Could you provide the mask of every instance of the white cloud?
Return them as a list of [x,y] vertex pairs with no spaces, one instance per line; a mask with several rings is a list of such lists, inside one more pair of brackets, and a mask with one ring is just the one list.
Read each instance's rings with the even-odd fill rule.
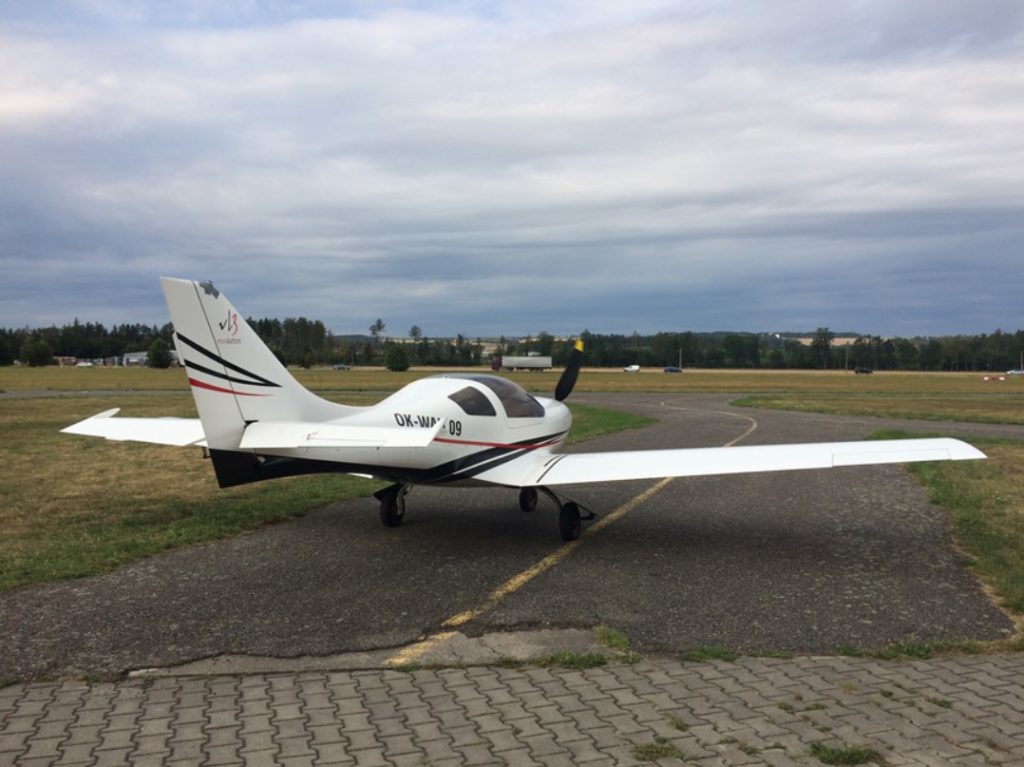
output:
[[[499,332],[528,309],[551,331],[720,327],[722,303],[732,306],[733,327],[755,329],[808,321],[881,332],[984,331],[990,327],[959,327],[947,307],[967,279],[993,311],[971,321],[1010,326],[999,306],[1024,275],[1015,246],[1024,191],[1024,77],[1020,12],[1007,5],[850,3],[830,4],[662,4],[564,3],[422,6],[352,3],[338,16],[331,5],[276,6],[188,2],[174,14],[94,1],[69,21],[34,17],[0,21],[0,112],[0,242],[2,267],[43,259],[75,286],[116,280],[155,285],[155,271],[217,278],[227,292],[236,278],[263,304],[321,318],[341,332],[390,307],[399,326],[446,317],[438,332]],[[1,290],[0,325],[61,319],[32,315],[13,295],[53,296],[59,289],[49,272],[19,268]],[[895,261],[901,275],[929,272],[938,310],[925,328],[927,311],[902,312],[907,288],[891,284]],[[632,328],[601,326],[607,297],[618,295],[635,314]],[[986,277],[934,272],[935,265],[981,259],[990,270]],[[689,319],[663,307],[685,292]],[[934,231],[954,213],[961,229]],[[571,311],[562,297],[573,284]]]

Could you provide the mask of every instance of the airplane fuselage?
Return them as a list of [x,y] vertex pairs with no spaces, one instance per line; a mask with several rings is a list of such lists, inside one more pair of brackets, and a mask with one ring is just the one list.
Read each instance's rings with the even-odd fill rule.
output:
[[[368,439],[365,444],[352,443],[335,447],[325,446],[258,450],[260,474],[247,479],[217,470],[224,486],[265,478],[270,472],[278,476],[309,473],[338,472],[361,474],[391,481],[415,484],[441,483],[452,486],[487,484],[474,478],[481,473],[537,451],[554,451],[563,445],[573,419],[567,405],[550,398],[532,396],[514,382],[501,377],[479,374],[453,374],[428,377],[411,383],[374,406],[352,409],[346,416],[323,423],[326,428],[334,425],[373,430],[399,430],[420,446],[383,446]],[[215,453],[215,463],[239,460]]]

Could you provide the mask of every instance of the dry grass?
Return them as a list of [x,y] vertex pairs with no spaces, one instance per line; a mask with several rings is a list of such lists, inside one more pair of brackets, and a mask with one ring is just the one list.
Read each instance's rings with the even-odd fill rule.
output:
[[[6,469],[0,477],[0,590],[32,582],[101,572],[164,548],[222,537],[300,514],[325,503],[367,493],[378,485],[351,477],[314,477],[219,490],[210,465],[204,465],[199,449],[185,449],[72,437],[58,433],[63,426],[110,407],[110,398],[0,399],[0,457]],[[191,396],[184,393],[117,398],[129,415],[194,415]]]
[[[191,395],[185,391],[137,394],[0,399],[0,460],[6,469],[0,476],[0,591],[29,583],[101,572],[165,548],[221,538],[301,514],[324,504],[372,492],[381,484],[343,475],[300,477],[221,490],[210,467],[199,450],[103,440],[59,434],[60,428],[116,405],[122,407],[122,415],[139,417],[166,416],[196,417]],[[585,406],[574,406],[577,439],[645,424],[647,419]],[[357,405],[377,401],[380,395],[347,392],[344,399]]]
[[[0,457],[6,470],[0,475],[0,590],[31,582],[98,572],[168,547],[226,536],[303,513],[333,500],[366,494],[379,485],[339,476],[302,477],[220,491],[210,466],[203,464],[199,451],[70,437],[58,433],[62,427],[118,404],[131,416],[196,415],[182,370],[71,368],[0,368],[0,388],[11,390],[118,391],[119,395],[0,399]],[[763,405],[901,417],[966,419],[1023,423],[1024,380],[985,382],[973,374],[877,374],[865,377],[834,372],[690,371],[677,375],[588,370],[580,377],[579,391],[730,392],[758,393],[750,402]],[[942,465],[938,472],[990,472],[960,477],[978,506],[984,505],[993,530],[1020,528],[1021,500],[1009,478],[1019,478],[1024,462],[1020,447],[1010,446],[1005,462],[996,450],[988,469]],[[411,380],[436,371],[419,370],[401,374],[378,369],[295,371],[299,380],[330,398],[367,405]],[[585,406],[574,406],[577,438],[638,425],[639,421]],[[510,375],[536,393],[553,391],[559,372]]]
[[953,420],[986,423],[1024,424],[1024,392],[1004,390],[994,392],[929,393],[879,392],[864,394],[811,392],[756,395],[735,400],[733,404],[751,407],[761,407],[796,411],[928,420]]
[[[1024,377],[1011,377],[1004,381],[983,381],[980,373],[926,373],[880,372],[870,376],[859,376],[841,371],[687,370],[680,374],[666,374],[654,368],[631,374],[618,369],[586,368],[579,377],[577,392],[726,392],[749,393],[808,392],[871,395],[883,394],[934,395],[977,395],[988,398],[1009,394],[1024,395]],[[62,391],[187,390],[185,374],[181,369],[153,370],[146,368],[49,368],[0,367],[0,390],[13,391],[55,390]],[[453,369],[417,368],[399,374],[380,368],[360,368],[344,371],[325,369],[292,369],[293,375],[308,388],[324,391],[392,391],[411,381],[427,375],[449,372]],[[553,391],[561,371],[502,373],[532,391],[542,393]],[[478,372],[490,372],[479,367]]]
[[[980,439],[973,442],[988,455],[986,461],[914,464],[908,468],[927,488],[933,502],[950,509],[956,539],[972,557],[972,564],[1005,607],[1019,616],[1024,615],[1024,486],[1019,482],[1024,469],[1024,442],[1013,440]],[[885,434],[884,436],[909,436],[902,434]]]

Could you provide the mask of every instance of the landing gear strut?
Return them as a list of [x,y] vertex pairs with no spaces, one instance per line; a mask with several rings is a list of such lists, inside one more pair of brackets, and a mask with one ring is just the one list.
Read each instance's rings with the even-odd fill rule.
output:
[[395,484],[375,493],[374,497],[380,501],[380,518],[383,525],[387,527],[396,527],[400,525],[404,517],[405,509],[405,497],[411,488],[410,484]]
[[581,508],[577,503],[570,501],[563,501],[556,494],[545,486],[521,488],[519,498],[520,508],[525,511],[532,510],[536,505],[539,492],[544,494],[554,502],[559,510],[559,530],[562,540],[568,542],[579,538],[582,531],[582,522],[595,519],[596,515],[588,509],[586,515],[581,515]]

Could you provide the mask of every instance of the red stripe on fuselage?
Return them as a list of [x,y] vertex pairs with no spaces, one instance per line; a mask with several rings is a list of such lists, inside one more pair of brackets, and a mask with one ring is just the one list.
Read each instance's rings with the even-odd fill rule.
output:
[[206,383],[190,377],[188,380],[191,386],[215,392],[243,396],[261,397],[269,395],[253,393],[240,392]]

